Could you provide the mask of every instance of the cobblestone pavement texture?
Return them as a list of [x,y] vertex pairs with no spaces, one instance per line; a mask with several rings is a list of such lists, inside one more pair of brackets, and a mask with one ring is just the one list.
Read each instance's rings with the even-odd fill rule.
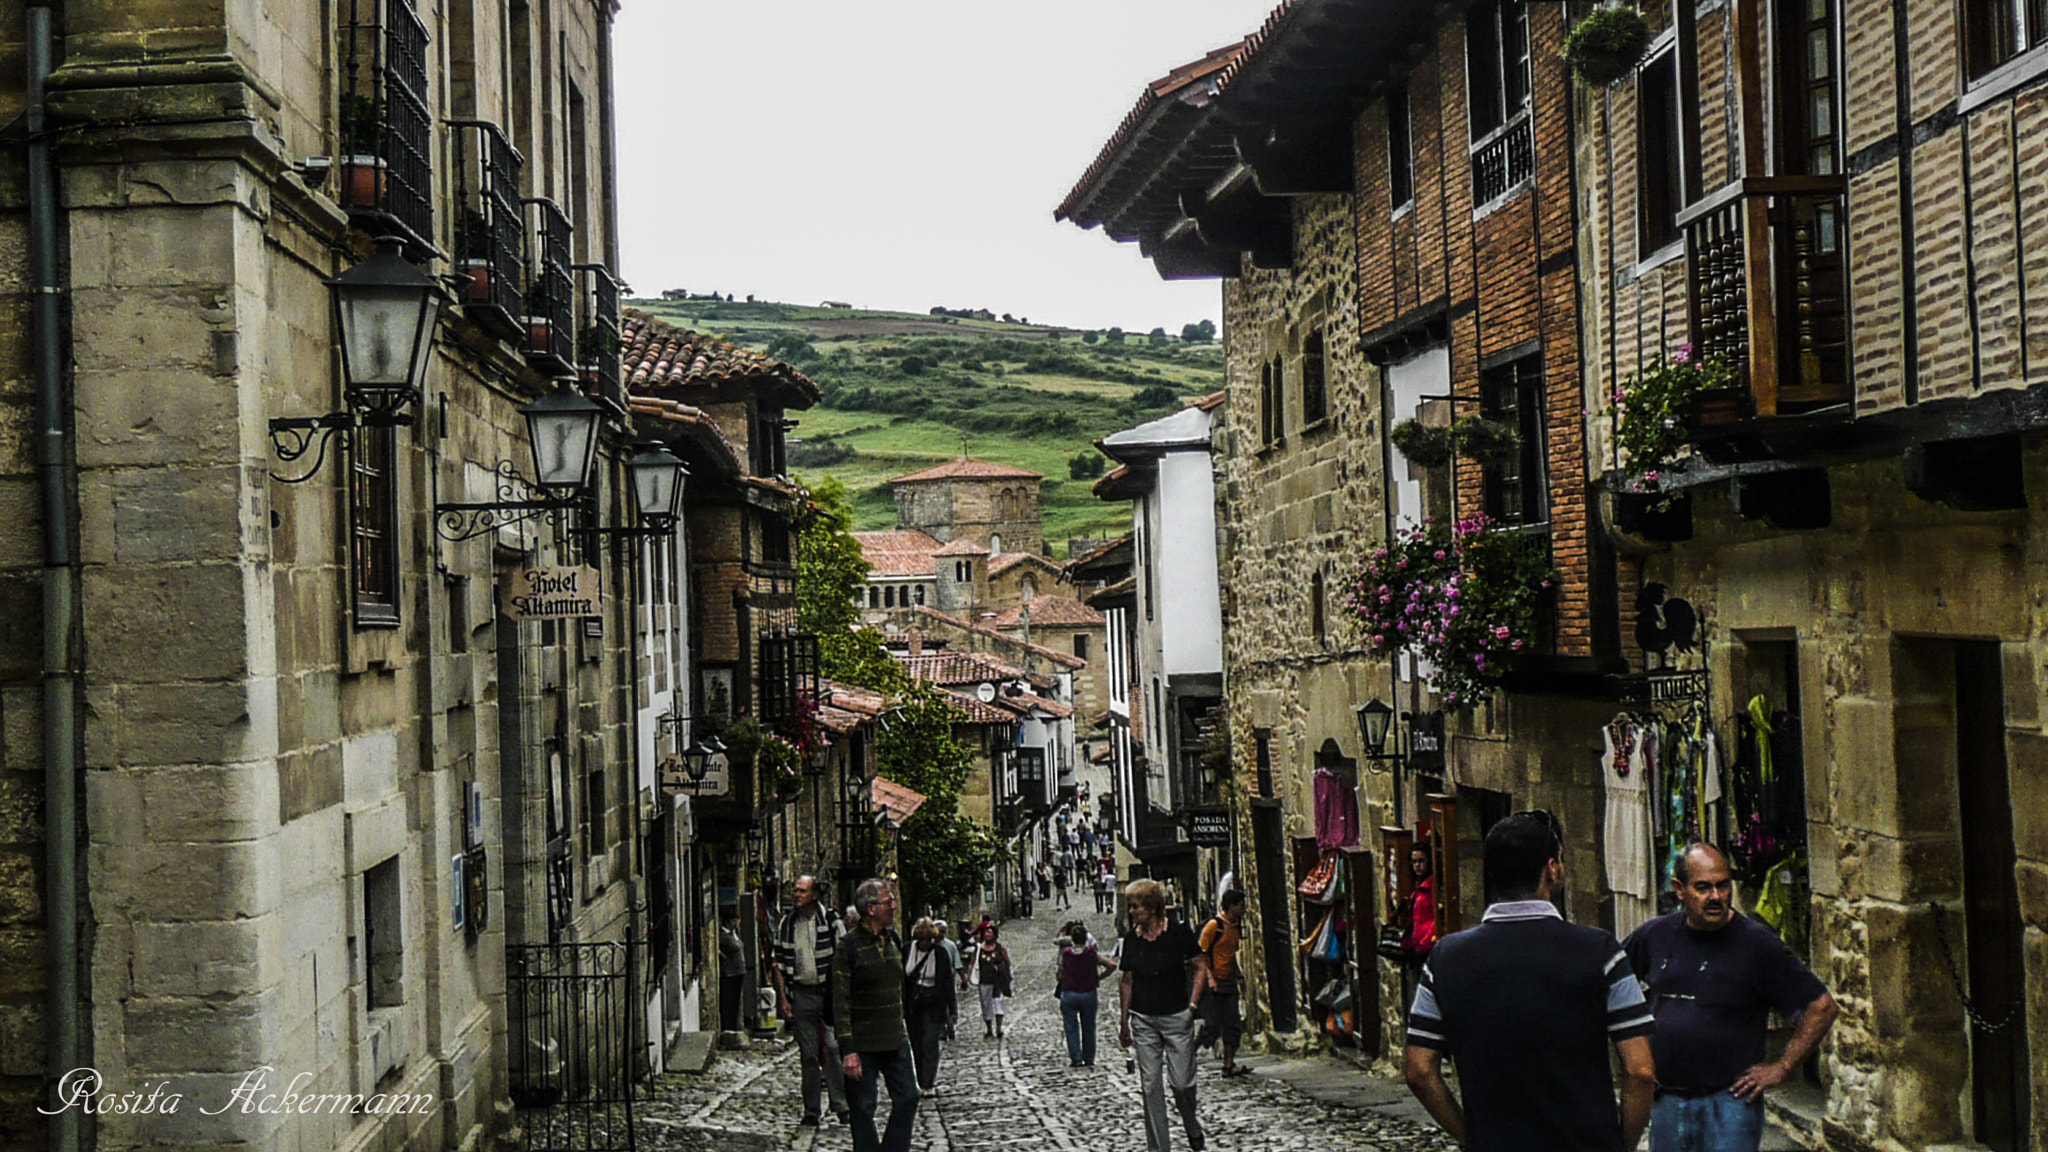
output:
[[[968,1152],[985,1149],[1062,1149],[1115,1152],[1144,1149],[1138,1086],[1116,1044],[1115,986],[1104,983],[1096,1068],[1069,1068],[1053,985],[1053,935],[1062,919],[1043,915],[1005,925],[1004,940],[1014,955],[1015,983],[1002,1040],[985,1039],[972,995],[962,997],[957,1040],[944,1044],[936,1094],[920,1102],[914,1147],[922,1152]],[[1423,1117],[1399,1081],[1374,1078],[1334,1058],[1245,1057],[1253,1075],[1224,1079],[1214,1050],[1203,1051],[1198,1078],[1199,1109],[1213,1152],[1278,1152],[1282,1150],[1432,1152],[1456,1147]],[[638,1107],[641,1147],[661,1152],[758,1152],[769,1149],[850,1149],[849,1131],[827,1115],[819,1128],[799,1127],[798,1070],[793,1043],[758,1043],[749,1051],[720,1051],[705,1073],[661,1076]],[[1174,1149],[1187,1147],[1176,1118]],[[1107,928],[1106,917],[1091,917],[1091,928]]]

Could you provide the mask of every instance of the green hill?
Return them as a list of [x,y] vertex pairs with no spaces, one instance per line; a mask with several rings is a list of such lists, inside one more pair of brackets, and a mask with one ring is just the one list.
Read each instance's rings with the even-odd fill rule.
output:
[[791,468],[801,477],[836,475],[856,498],[857,529],[878,530],[895,526],[889,478],[967,454],[1044,473],[1041,505],[1047,542],[1063,557],[1067,539],[1121,534],[1129,528],[1128,506],[1095,500],[1088,488],[1106,465],[1092,441],[1132,424],[1164,414],[1223,386],[1221,346],[1134,333],[1115,343],[1115,334],[959,317],[703,300],[634,300],[630,305],[685,328],[706,332],[773,354],[809,374],[823,389],[824,403],[803,414],[791,441]]

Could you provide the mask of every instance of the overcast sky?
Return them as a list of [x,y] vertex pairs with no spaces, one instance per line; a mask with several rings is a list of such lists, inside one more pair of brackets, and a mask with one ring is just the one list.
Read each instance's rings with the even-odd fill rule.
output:
[[830,299],[875,308],[983,307],[1044,323],[1143,330],[1220,316],[1218,281],[1163,282],[1132,245],[1052,219],[1052,212],[1097,154],[1149,81],[1257,28],[1276,0],[689,0],[626,0],[617,19],[617,93],[623,274],[642,296],[675,287],[810,304]]

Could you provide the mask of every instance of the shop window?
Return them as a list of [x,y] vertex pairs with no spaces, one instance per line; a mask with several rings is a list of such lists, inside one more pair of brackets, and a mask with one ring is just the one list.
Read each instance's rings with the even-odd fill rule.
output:
[[1327,417],[1327,397],[1325,377],[1324,333],[1319,329],[1305,337],[1301,366],[1301,389],[1304,426],[1313,426]]
[[[1966,25],[1966,51],[1971,77],[1980,77],[2015,57],[2048,43],[2048,0],[1964,0],[1963,8]],[[1823,0],[1805,0],[1808,5],[1820,6]]]
[[1516,526],[1548,522],[1545,475],[1543,398],[1544,384],[1541,352],[1520,356],[1481,371],[1482,415],[1515,431],[1518,441],[1514,450],[1484,466],[1485,511],[1496,521]]
[[350,530],[352,589],[356,628],[392,628],[399,623],[396,455],[396,428],[362,428],[352,437],[350,457]]
[[1644,66],[1637,75],[1638,115],[1639,233],[1637,259],[1645,259],[1681,238],[1676,216],[1683,204],[1681,135],[1675,51],[1666,51]]
[[1391,208],[1397,211],[1413,203],[1414,185],[1411,108],[1406,87],[1389,92],[1386,99],[1388,126],[1388,165]]

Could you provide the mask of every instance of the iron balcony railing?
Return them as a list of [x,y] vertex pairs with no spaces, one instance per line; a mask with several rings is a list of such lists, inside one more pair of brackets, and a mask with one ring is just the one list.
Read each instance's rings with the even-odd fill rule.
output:
[[1475,209],[1482,208],[1534,178],[1533,126],[1530,112],[1525,108],[1515,116],[1471,146],[1470,161],[1473,185],[1473,204]]
[[1704,397],[1700,420],[1706,424],[1801,413],[1848,403],[1852,399],[1844,253],[1846,234],[1845,183],[1840,177],[1743,178],[1680,213],[1688,250],[1691,337],[1696,356],[1736,368],[1741,383],[1730,395]]
[[428,35],[410,0],[340,0],[341,93],[339,105],[341,202],[361,228],[377,234],[399,234],[419,247],[430,247],[433,233],[431,140],[427,77]]
[[622,352],[622,324],[620,312],[621,284],[609,267],[601,264],[579,264],[572,269],[577,275],[582,316],[577,338],[576,356],[584,388],[591,397],[607,403],[622,415],[626,409],[621,376]]
[[457,223],[454,245],[458,274],[465,281],[459,289],[466,311],[481,327],[506,340],[521,340],[523,331],[525,276],[525,229],[519,193],[524,159],[501,128],[486,121],[453,121]]
[[572,227],[565,213],[553,201],[542,198],[525,200],[528,262],[524,299],[524,343],[521,349],[531,364],[550,376],[574,375],[574,346],[575,298],[571,273]]

